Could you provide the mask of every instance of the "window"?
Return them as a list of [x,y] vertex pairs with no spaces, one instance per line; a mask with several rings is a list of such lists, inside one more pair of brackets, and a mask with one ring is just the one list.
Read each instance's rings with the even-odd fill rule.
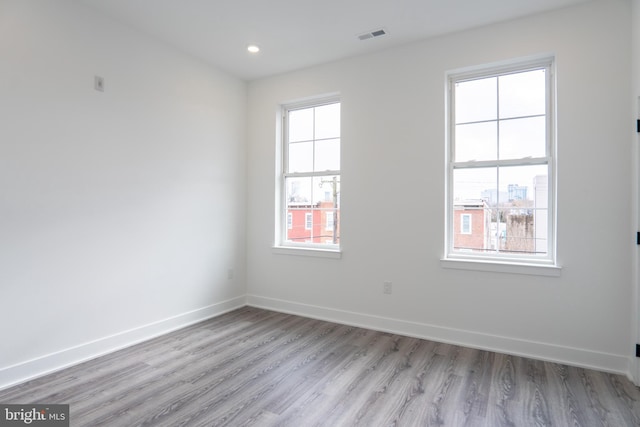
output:
[[305,230],[312,230],[312,226],[313,222],[312,213],[305,213]]
[[293,227],[293,216],[291,212],[288,212],[287,215],[287,229],[292,229]]
[[472,234],[471,223],[471,215],[469,214],[462,214],[461,217],[461,233],[464,234]]
[[279,218],[292,217],[291,226],[276,225],[277,246],[293,247],[298,246],[334,250],[339,249],[340,237],[340,149],[341,145],[340,124],[340,102],[335,98],[309,103],[288,105],[283,108],[282,168],[278,186]]
[[552,59],[540,60],[449,75],[449,116],[447,162],[447,209],[446,258],[484,260],[539,264],[553,264],[555,259],[554,184],[553,96]]
[[334,213],[330,211],[325,213],[326,216],[324,217],[326,218],[325,225],[325,230],[328,231],[332,231],[334,226],[333,214]]

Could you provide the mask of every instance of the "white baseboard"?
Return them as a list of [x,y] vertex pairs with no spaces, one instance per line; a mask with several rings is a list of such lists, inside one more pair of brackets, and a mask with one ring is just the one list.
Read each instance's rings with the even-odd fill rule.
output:
[[130,346],[210,318],[215,317],[246,305],[333,322],[446,343],[520,356],[625,375],[632,379],[629,358],[618,355],[480,333],[366,314],[335,309],[252,295],[248,295],[225,301],[145,325],[21,363],[0,369],[0,390]]
[[138,327],[53,353],[11,366],[0,368],[0,390],[25,381],[107,354],[199,322],[228,312],[246,305],[246,297],[242,296],[228,300]]
[[395,319],[335,309],[252,295],[247,295],[247,305],[256,307],[359,327],[451,344],[530,358],[630,376],[629,369],[629,358],[619,355],[512,338]]

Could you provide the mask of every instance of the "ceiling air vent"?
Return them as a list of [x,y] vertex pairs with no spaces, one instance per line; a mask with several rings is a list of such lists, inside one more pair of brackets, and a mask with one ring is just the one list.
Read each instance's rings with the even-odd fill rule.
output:
[[358,35],[358,39],[361,40],[365,40],[369,39],[386,35],[387,33],[385,29],[379,29],[371,31]]

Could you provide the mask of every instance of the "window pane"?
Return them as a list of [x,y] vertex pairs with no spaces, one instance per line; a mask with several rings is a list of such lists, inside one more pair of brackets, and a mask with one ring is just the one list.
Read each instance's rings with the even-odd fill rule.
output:
[[308,142],[292,143],[288,145],[288,173],[303,172],[309,172],[313,170],[313,142]]
[[286,213],[291,218],[287,226],[285,240],[292,242],[326,244],[338,244],[340,236],[340,210],[339,206],[340,192],[340,176],[323,177],[286,178],[286,184],[287,194]]
[[497,201],[497,170],[494,166],[490,168],[453,169],[453,186],[454,208],[459,205],[463,205],[468,202],[478,202],[482,200],[486,201],[490,206],[493,201]]
[[327,140],[315,141],[315,159],[314,157],[315,164],[314,171],[320,171],[320,172],[329,170],[336,171],[340,169],[340,139],[331,139]]
[[314,227],[314,242],[324,244],[339,244],[340,232],[340,176],[327,176],[325,177],[314,177],[313,181],[314,197],[313,195],[314,207],[318,210],[314,217],[317,223]]
[[291,217],[290,222],[287,226],[285,240],[295,242],[303,242],[310,241],[312,237],[312,220],[309,216],[312,212],[312,205],[311,201],[312,193],[312,178],[287,178],[285,183],[286,189],[286,214]]
[[314,119],[314,113],[313,108],[289,111],[288,116],[288,138],[289,142],[308,141],[313,139]]
[[488,78],[456,83],[455,92],[455,124],[488,120],[495,120],[497,117],[497,77]]
[[458,162],[488,160],[495,160],[497,157],[497,122],[486,122],[484,123],[478,123],[461,125],[457,125],[455,129],[455,161]]
[[315,139],[336,138],[340,137],[340,103],[336,103],[317,107],[315,109]]
[[548,251],[547,245],[548,227],[548,165],[532,165],[524,166],[503,167],[499,169],[500,189],[500,195],[499,212],[501,236],[499,250],[504,253],[524,255],[546,255]]
[[286,178],[285,187],[286,185],[286,203],[288,207],[310,206],[312,203],[312,178],[304,177],[306,178]]
[[[507,206],[525,208],[539,207],[539,198],[544,198],[545,204],[545,208],[548,199],[547,195],[548,165],[526,165],[522,166],[501,167],[499,170],[499,181],[500,185],[499,200],[500,207]],[[544,191],[540,190],[544,187]]]
[[546,153],[546,119],[543,115],[542,117],[525,118],[500,121],[500,159],[519,159],[529,157],[545,157]]
[[339,207],[340,187],[340,176],[326,176],[324,177],[314,177],[312,186],[313,192],[313,204],[319,208],[333,208],[334,204]]
[[535,210],[533,209],[513,209],[500,209],[500,216],[503,230],[501,234],[499,250],[504,253],[523,255],[547,255],[547,228],[546,219],[548,214],[546,209]]
[[543,69],[501,76],[499,78],[499,88],[500,118],[518,117],[536,115],[544,115],[546,111],[546,70]]

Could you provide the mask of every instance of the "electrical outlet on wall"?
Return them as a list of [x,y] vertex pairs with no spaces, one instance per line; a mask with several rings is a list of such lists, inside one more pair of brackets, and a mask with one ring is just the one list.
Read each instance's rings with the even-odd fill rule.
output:
[[96,75],[95,77],[94,75],[94,89],[98,91],[104,92],[104,78]]
[[390,281],[386,281],[384,282],[383,283],[383,293],[386,294],[392,294],[392,282]]

